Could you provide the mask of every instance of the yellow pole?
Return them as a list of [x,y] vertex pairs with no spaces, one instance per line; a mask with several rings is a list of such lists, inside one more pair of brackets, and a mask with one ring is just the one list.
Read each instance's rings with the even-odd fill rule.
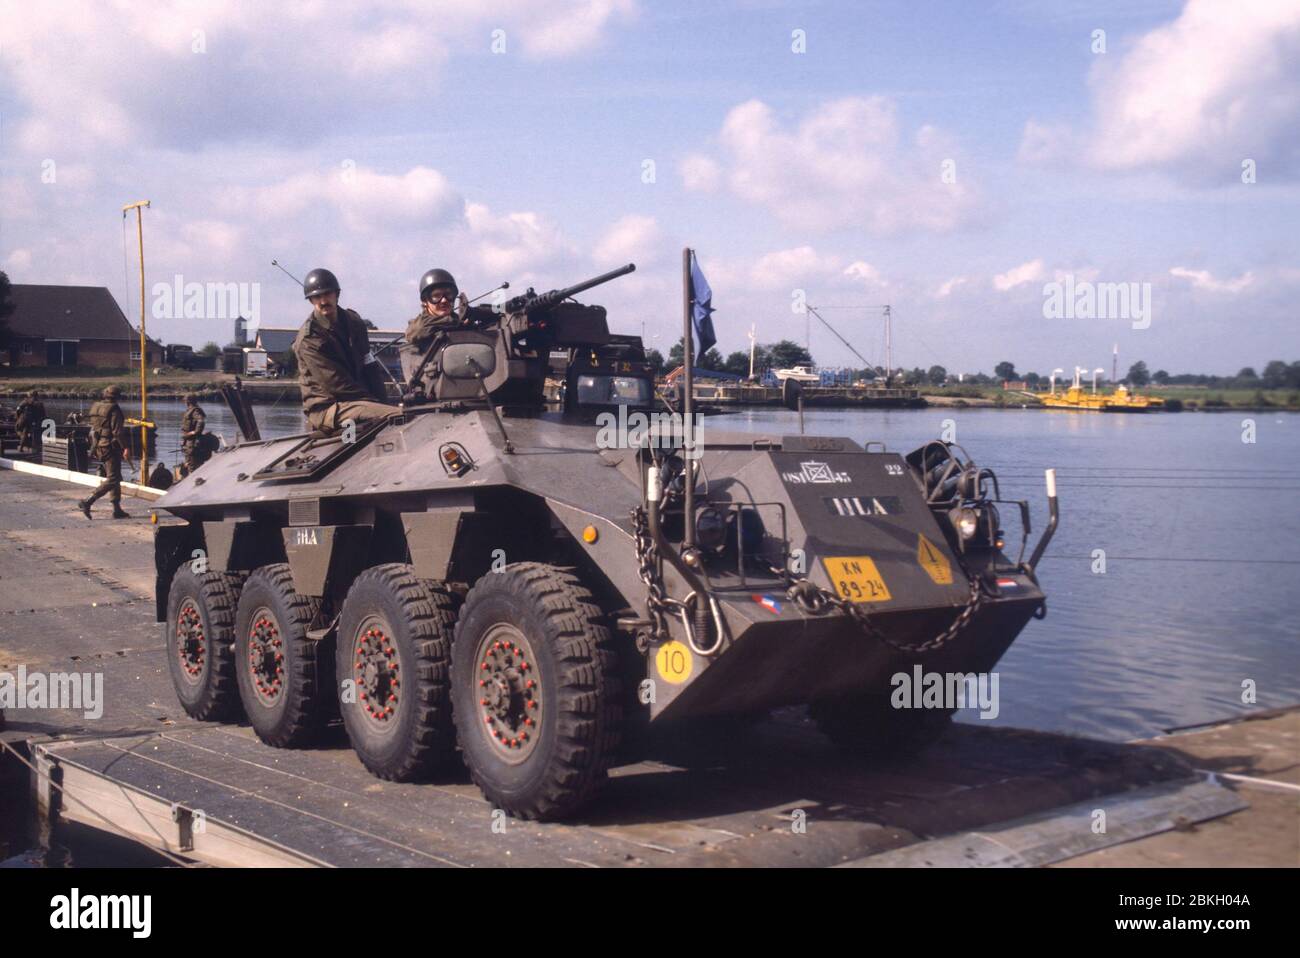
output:
[[[124,213],[134,208],[137,213],[137,220],[140,268],[140,350],[141,422],[148,422],[147,407],[147,375],[146,315],[144,262],[142,224],[142,209],[150,206],[150,201],[146,200],[128,204],[122,208]],[[147,486],[148,476],[147,466],[148,462],[147,444],[148,438],[147,426],[141,425],[141,451],[139,483]]]

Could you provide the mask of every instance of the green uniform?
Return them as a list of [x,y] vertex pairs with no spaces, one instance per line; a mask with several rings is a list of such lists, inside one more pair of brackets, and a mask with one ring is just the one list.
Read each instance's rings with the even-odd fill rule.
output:
[[117,402],[110,399],[104,399],[92,404],[89,414],[91,426],[91,454],[100,461],[100,473],[105,480],[86,501],[89,505],[108,493],[116,511],[120,509],[122,472],[121,467],[122,456],[127,444],[124,428],[125,418]]
[[385,376],[370,346],[367,330],[360,316],[354,311],[339,307],[334,322],[328,323],[313,312],[301,328],[292,347],[297,359],[304,414],[313,429],[331,433],[338,431],[346,419],[359,424],[389,415],[397,410],[386,403]]
[[482,307],[462,307],[453,310],[447,317],[437,318],[423,310],[408,322],[404,336],[404,342],[399,351],[403,375],[409,388],[418,387],[419,391],[427,395],[432,384],[433,361],[425,365],[419,384],[411,382],[411,378],[439,333],[459,329],[480,329],[494,321],[495,315],[490,309]]
[[403,375],[409,388],[419,387],[421,392],[426,392],[431,379],[432,363],[426,364],[425,370],[421,375],[419,384],[411,381],[416,369],[420,364],[437,334],[443,331],[463,327],[455,313],[443,318],[437,318],[423,311],[409,321],[404,336],[404,342],[399,351]]
[[182,449],[184,457],[184,471],[187,476],[210,458],[203,436],[205,431],[206,417],[201,407],[196,404],[188,406],[183,416],[181,425],[182,439]]
[[47,417],[46,410],[42,402],[38,399],[24,399],[17,408],[16,419],[16,428],[19,438],[19,450],[29,450],[34,451],[38,448],[44,421]]

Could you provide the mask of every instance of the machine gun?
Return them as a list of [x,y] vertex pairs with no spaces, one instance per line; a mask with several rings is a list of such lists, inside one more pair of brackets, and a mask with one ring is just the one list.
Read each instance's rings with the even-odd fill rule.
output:
[[522,313],[529,315],[549,310],[570,297],[634,271],[636,264],[630,263],[624,266],[566,288],[552,290],[538,295],[531,286],[522,294],[512,298],[505,303],[504,311],[511,314]]
[[[551,346],[565,347],[576,345],[601,346],[610,340],[604,309],[598,306],[587,307],[565,302],[570,297],[634,271],[636,264],[631,263],[569,287],[538,294],[531,287],[524,293],[509,300],[500,309],[500,328],[505,331],[510,357],[520,357],[519,349],[533,357],[527,378],[536,379],[539,385],[544,375],[542,365]],[[403,396],[404,404],[420,401],[418,383],[424,370],[451,335],[463,329],[438,332],[413,373]],[[507,357],[503,355],[500,364],[503,376],[507,367]]]

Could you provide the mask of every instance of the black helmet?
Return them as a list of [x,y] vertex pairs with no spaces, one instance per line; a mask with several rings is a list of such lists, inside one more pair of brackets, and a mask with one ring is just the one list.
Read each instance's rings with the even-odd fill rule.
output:
[[104,399],[113,399],[120,398],[122,394],[121,386],[113,384],[105,388],[103,392]]
[[443,286],[450,286],[453,298],[459,292],[457,284],[452,274],[442,268],[434,268],[425,272],[420,281],[420,297],[421,301],[425,300],[429,291],[436,287]]
[[330,270],[322,268],[316,268],[308,273],[303,284],[304,297],[309,299],[313,296],[328,292],[339,292],[340,288],[337,278]]

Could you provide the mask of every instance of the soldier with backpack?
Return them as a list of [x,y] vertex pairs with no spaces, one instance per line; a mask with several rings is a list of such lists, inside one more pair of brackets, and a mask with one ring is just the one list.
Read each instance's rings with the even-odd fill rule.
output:
[[91,506],[99,499],[108,493],[113,506],[112,518],[116,519],[129,518],[129,514],[121,508],[121,464],[123,456],[130,460],[130,453],[124,429],[125,417],[116,400],[121,396],[121,387],[112,384],[104,390],[103,398],[92,405],[89,414],[91,429],[91,455],[100,462],[100,472],[105,481],[86,499],[79,502],[79,506],[88,519],[92,519]]

